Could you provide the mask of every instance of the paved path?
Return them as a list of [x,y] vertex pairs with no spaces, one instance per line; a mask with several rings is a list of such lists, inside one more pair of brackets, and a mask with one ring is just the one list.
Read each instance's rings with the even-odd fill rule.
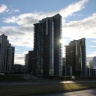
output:
[[37,95],[33,95],[36,96],[96,96],[96,89],[89,89],[87,90],[75,91],[71,92],[59,93],[51,94],[47,94]]
[[51,84],[64,83],[79,83],[92,82],[96,82],[96,81],[44,81],[42,82],[3,82],[1,83],[0,81],[0,86],[8,86],[21,85],[26,85],[39,84]]
[[[40,84],[51,84],[64,83],[76,83],[72,81],[45,81],[37,82],[39,81],[35,82],[4,82],[0,83],[0,86],[8,86],[21,85],[27,85]],[[95,82],[96,82],[96,81],[95,80]]]

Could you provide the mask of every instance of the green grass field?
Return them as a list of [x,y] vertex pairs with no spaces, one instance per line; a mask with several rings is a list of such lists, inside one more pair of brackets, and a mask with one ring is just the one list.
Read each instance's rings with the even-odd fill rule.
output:
[[55,92],[69,91],[81,89],[90,88],[96,88],[96,82],[90,82],[92,83],[89,82],[87,83],[63,83],[49,84],[41,84],[29,85],[25,85],[15,86],[17,85],[13,86],[0,86],[0,96],[27,96],[31,94],[33,95],[34,94],[48,93]]
[[[47,80],[49,79],[35,79],[37,80],[33,79],[29,80],[28,81],[24,79],[21,75],[3,75],[5,76],[0,76],[0,82],[8,82],[6,83],[15,82],[51,82],[51,84],[50,83],[46,84],[35,84],[31,85],[33,84],[29,85],[18,85],[10,86],[12,85],[7,86],[9,85],[0,86],[0,96],[27,96],[31,94],[34,95],[32,94],[37,94],[48,93],[55,92],[70,91],[82,89],[91,88],[96,88],[96,82],[86,82],[87,81],[85,80],[93,81],[91,80],[96,80],[96,78],[76,78],[76,80],[80,80],[83,81],[81,80],[86,81],[82,83],[76,83],[75,80],[74,81],[75,83],[59,83],[60,80],[61,81],[65,80],[65,77],[60,78],[62,77],[57,78],[59,77],[51,79]],[[66,80],[72,80],[68,77],[66,77]],[[52,81],[53,83],[54,81],[58,81],[58,82],[54,84],[54,82],[52,85]]]

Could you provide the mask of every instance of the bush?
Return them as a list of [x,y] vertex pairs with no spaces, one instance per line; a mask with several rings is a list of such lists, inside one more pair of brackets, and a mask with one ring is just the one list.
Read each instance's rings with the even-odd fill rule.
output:
[[96,80],[96,77],[76,77],[75,80]]
[[71,77],[67,76],[59,76],[61,77],[58,76],[56,77],[51,77],[52,79],[57,80],[61,80],[62,81],[67,80],[71,80]]
[[25,81],[25,80],[22,76],[16,75],[0,75],[0,81],[6,82],[5,81],[7,82],[8,81]]

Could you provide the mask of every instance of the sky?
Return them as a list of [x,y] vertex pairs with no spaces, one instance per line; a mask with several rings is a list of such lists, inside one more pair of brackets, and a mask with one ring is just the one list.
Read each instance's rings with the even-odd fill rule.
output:
[[86,38],[86,53],[87,61],[88,61],[92,59],[92,57],[96,56],[96,0],[0,0],[0,35],[4,33],[7,37],[8,35],[8,39],[11,44],[11,45],[15,47],[15,58],[14,63],[16,64],[20,64],[24,65],[25,63],[25,54],[29,53],[27,52],[34,49],[34,28],[33,24],[36,23],[42,19],[48,17],[50,17],[59,13],[62,17],[62,48],[63,58],[65,55],[65,48],[64,46],[69,44],[69,42],[73,40],[77,40],[82,38]]

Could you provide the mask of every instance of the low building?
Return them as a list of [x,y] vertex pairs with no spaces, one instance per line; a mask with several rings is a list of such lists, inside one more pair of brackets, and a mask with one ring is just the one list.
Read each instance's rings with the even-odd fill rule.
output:
[[15,64],[14,67],[14,73],[18,74],[25,73],[25,65]]
[[35,71],[34,60],[34,51],[29,51],[28,54],[25,55],[25,61],[26,73],[30,73],[34,75],[35,74],[34,69]]

